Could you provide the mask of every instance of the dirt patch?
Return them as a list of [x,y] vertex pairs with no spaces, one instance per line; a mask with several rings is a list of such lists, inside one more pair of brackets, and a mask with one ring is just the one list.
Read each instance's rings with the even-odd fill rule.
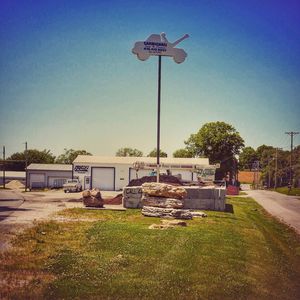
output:
[[13,189],[21,189],[25,188],[24,183],[23,185],[20,181],[16,180],[14,180],[10,181],[10,182],[6,184],[6,188]]
[[117,205],[123,204],[122,203],[122,196],[123,198],[122,194],[118,194],[118,195],[112,198],[104,198],[104,204]]
[[[173,185],[183,185],[181,180],[174,176],[168,175],[160,175],[159,178],[159,182],[161,183],[165,183]],[[141,186],[143,183],[148,182],[155,182],[157,181],[157,177],[155,176],[145,176],[139,179],[134,179],[129,182],[128,186]]]

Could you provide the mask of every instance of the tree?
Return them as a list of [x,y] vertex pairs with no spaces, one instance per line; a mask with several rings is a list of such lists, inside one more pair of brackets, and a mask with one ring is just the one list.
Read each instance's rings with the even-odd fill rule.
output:
[[281,149],[277,149],[272,146],[262,145],[256,149],[257,160],[259,160],[259,166],[261,174],[261,178],[262,184],[270,188],[275,186],[275,180],[276,182],[276,186],[283,186],[288,184],[290,171],[289,165],[290,151],[284,151]]
[[173,155],[174,158],[189,158],[193,157],[192,153],[188,151],[189,150],[182,148],[184,149],[179,149],[174,152]]
[[239,169],[241,170],[248,169],[252,170],[252,166],[253,164],[257,159],[257,155],[255,150],[251,147],[244,147],[242,151],[239,156]]
[[294,186],[296,187],[300,187],[300,145],[296,147],[293,152],[293,161],[294,179]]
[[208,157],[211,164],[220,163],[221,167],[218,173],[218,177],[222,177],[228,172],[234,173],[234,171],[236,168],[236,162],[235,155],[238,155],[244,146],[244,141],[240,135],[232,125],[222,122],[217,121],[204,124],[196,134],[192,134],[186,142],[185,140],[186,148],[187,150],[192,153],[193,157],[205,156]]
[[[152,150],[148,155],[148,157],[157,157],[157,150],[156,148]],[[160,153],[159,156],[162,157],[167,157],[167,153],[165,152],[160,149]]]
[[31,149],[27,150],[27,154],[28,155],[26,155],[26,151],[14,153],[9,157],[6,159],[9,160],[21,161],[25,162],[26,160],[26,156],[27,156],[27,162],[28,165],[32,163],[54,163],[55,157],[51,152],[50,150],[43,149],[45,150],[41,151],[40,151],[36,149]]
[[121,148],[116,152],[116,156],[121,157],[141,157],[143,156],[143,152],[137,149],[130,148],[128,147],[124,147],[126,148]]
[[60,164],[72,164],[74,160],[75,160],[78,155],[93,155],[85,150],[81,150],[67,149],[65,147],[64,151],[65,151],[63,154],[59,155],[55,161],[55,163]]

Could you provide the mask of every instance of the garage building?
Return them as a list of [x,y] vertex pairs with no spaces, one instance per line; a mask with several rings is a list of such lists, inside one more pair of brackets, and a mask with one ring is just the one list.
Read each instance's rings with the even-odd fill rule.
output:
[[[74,178],[79,178],[84,189],[98,188],[101,190],[120,190],[130,182],[130,180],[150,175],[150,173],[156,170],[156,158],[152,157],[109,157],[82,155],[79,155],[73,162],[73,174]],[[208,158],[160,158],[161,165],[160,172],[165,174],[168,170],[172,173],[170,174],[179,176],[186,181],[196,181],[200,173],[201,173],[203,177],[214,179],[215,170],[217,166],[209,164]],[[137,171],[134,166],[140,166],[139,170]]]
[[67,179],[72,178],[72,165],[60,164],[37,164],[33,163],[28,166],[27,171],[27,184],[29,189],[40,188],[61,188]]

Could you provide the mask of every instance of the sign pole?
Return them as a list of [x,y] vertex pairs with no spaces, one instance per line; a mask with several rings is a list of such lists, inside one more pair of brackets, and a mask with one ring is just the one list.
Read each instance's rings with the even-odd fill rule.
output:
[[160,114],[161,96],[161,55],[159,55],[158,58],[158,101],[157,120],[157,160],[157,182],[159,182],[159,178],[160,160]]
[[5,173],[5,166],[6,168],[5,163],[5,158],[6,160],[5,155],[5,146],[3,146],[3,187],[5,190],[5,180],[6,182]]
[[183,63],[188,54],[182,49],[176,47],[180,42],[189,37],[190,35],[186,34],[174,42],[173,43],[169,42],[167,38],[165,32],[160,34],[152,34],[144,41],[139,41],[135,43],[131,53],[135,54],[142,61],[146,60],[151,56],[158,56],[158,100],[157,123],[157,178],[157,182],[159,182],[160,156],[160,115],[161,93],[161,55],[165,56],[172,57],[177,64]]

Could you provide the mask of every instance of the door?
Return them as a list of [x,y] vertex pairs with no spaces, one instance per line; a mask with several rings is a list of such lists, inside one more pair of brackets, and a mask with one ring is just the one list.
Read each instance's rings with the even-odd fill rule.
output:
[[84,188],[85,190],[90,189],[90,176],[85,176],[84,179]]
[[101,190],[107,190],[107,191],[111,190],[115,190],[115,168],[111,167],[93,167],[91,176],[92,178],[91,183],[92,181],[92,188],[98,188]]
[[52,177],[48,177],[48,187],[51,188],[62,188],[64,183],[65,183],[68,178]]
[[45,174],[41,173],[35,173],[37,174],[32,173],[34,174],[29,174],[29,185],[30,189],[33,188],[44,188],[45,186]]

